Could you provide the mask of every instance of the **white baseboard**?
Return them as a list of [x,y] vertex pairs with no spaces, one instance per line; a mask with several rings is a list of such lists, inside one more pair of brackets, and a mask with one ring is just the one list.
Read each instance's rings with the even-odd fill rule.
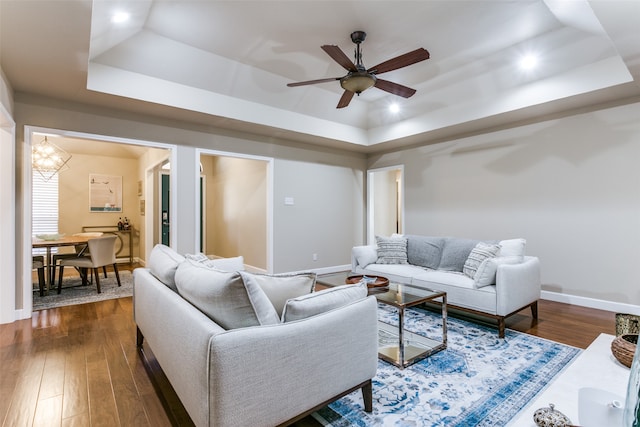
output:
[[640,315],[640,306],[630,304],[578,296],[542,290],[541,293],[541,299],[581,306],[603,310],[618,313],[624,313]]
[[313,269],[302,270],[294,272],[289,272],[293,274],[305,272],[314,272],[319,275],[323,274],[327,274],[347,271],[351,271],[351,264],[346,265],[326,267]]

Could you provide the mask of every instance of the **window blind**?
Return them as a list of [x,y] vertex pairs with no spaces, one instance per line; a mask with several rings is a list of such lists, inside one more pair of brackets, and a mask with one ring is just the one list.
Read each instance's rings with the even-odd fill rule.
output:
[[[41,174],[34,170],[32,174],[32,233],[34,236],[40,234],[50,234],[58,232],[58,175],[56,174],[47,181],[45,181]],[[37,253],[45,253],[45,249],[33,250]]]

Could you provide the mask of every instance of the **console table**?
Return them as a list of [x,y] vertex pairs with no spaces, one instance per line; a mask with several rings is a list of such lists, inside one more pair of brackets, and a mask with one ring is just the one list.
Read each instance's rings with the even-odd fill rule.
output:
[[[555,409],[565,414],[571,420],[574,425],[587,426],[593,425],[594,420],[579,420],[579,403],[578,396],[581,388],[594,388],[610,394],[619,396],[623,405],[626,395],[630,369],[619,363],[611,353],[610,346],[615,336],[607,334],[600,334],[559,376],[511,421],[507,426],[512,427],[537,427],[533,420],[533,415],[536,410],[543,407],[548,407],[550,403],[555,404]],[[623,409],[614,409],[621,412]],[[607,405],[604,401],[601,405]]]
[[[119,230],[117,226],[83,226],[82,228],[83,232],[101,232],[109,234],[115,234],[118,238],[120,245],[116,252],[116,257],[128,257],[129,264],[133,264],[133,243],[134,231],[133,227],[127,230]],[[125,248],[125,244],[122,238],[127,239],[128,243],[128,254],[122,254],[123,249]]]

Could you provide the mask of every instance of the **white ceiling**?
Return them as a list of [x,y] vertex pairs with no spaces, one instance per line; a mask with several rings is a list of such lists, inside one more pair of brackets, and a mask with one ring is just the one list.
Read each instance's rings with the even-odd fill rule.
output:
[[[203,124],[303,142],[337,146],[363,152],[374,152],[461,135],[605,103],[620,103],[640,100],[640,0],[404,1],[270,1],[68,0],[46,1],[0,0],[0,64],[14,90]],[[371,66],[420,47],[430,50],[431,59],[383,75],[387,79],[418,90],[412,98],[404,99],[373,88],[361,93],[346,109],[335,109],[342,92],[338,82],[291,88],[286,83],[345,75],[346,71],[319,48],[324,44],[336,44],[352,59],[354,46],[349,37],[353,30],[366,30],[368,39],[362,44],[364,65]],[[518,68],[518,59],[528,51],[539,54],[539,68],[526,72]],[[129,11],[132,19],[119,26],[110,21],[116,11]],[[396,116],[388,112],[387,106],[396,101],[402,110]]]

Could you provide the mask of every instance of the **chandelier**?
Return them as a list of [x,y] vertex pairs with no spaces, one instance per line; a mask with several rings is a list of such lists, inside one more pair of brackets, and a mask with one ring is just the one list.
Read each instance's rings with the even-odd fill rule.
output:
[[67,169],[69,169],[68,162],[72,157],[65,151],[49,141],[45,135],[45,139],[32,147],[32,168],[40,173],[45,181],[49,181],[55,174]]

